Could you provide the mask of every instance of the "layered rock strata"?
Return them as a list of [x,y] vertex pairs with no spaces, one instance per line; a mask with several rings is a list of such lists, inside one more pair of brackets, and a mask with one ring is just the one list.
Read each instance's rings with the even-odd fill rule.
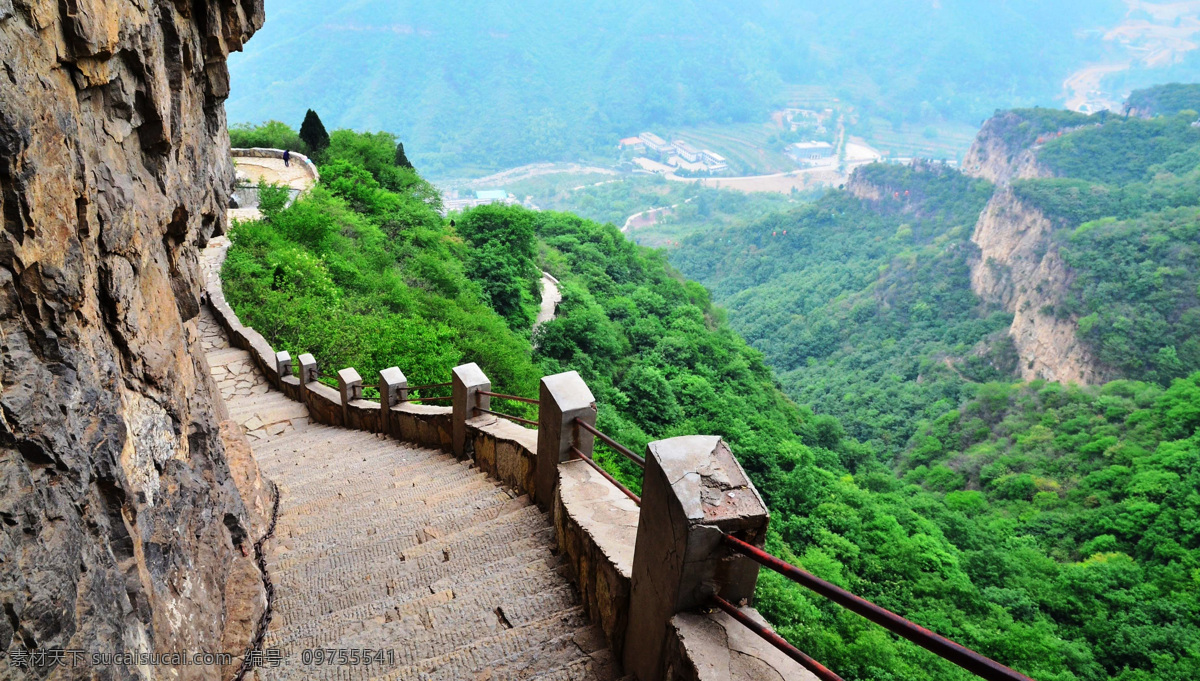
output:
[[[236,428],[225,428],[231,452],[222,438],[222,415],[195,330],[202,288],[196,250],[222,228],[233,178],[222,104],[228,92],[227,53],[240,47],[264,21],[262,0],[198,0],[194,2],[102,2],[98,0],[0,0],[0,396],[0,650],[81,650],[89,653],[244,651],[263,599],[251,550],[270,500]],[[28,678],[216,678],[232,671],[210,666],[153,667],[122,664],[100,667],[14,669],[5,659],[1,673]]]

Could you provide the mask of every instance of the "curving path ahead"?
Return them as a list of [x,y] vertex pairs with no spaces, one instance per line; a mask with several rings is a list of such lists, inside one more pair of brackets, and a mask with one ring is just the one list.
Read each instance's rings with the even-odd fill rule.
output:
[[543,271],[541,280],[542,288],[542,296],[540,308],[534,327],[536,327],[555,318],[557,306],[562,300],[562,296],[558,284],[558,280],[548,273]]
[[[219,325],[205,306],[199,325],[210,370],[231,417],[244,428],[263,474],[278,485],[281,497],[276,536],[266,544],[268,570],[275,584],[273,614],[263,648],[283,651],[285,663],[257,670],[257,680],[332,679],[611,681],[615,675],[602,630],[588,621],[562,558],[553,551],[554,528],[537,506],[472,467],[441,452],[358,431],[313,424],[305,407],[269,387],[244,350],[230,347]],[[382,661],[366,665],[304,665],[305,649],[383,650]],[[214,277],[228,239],[214,239],[203,256],[207,276]]]

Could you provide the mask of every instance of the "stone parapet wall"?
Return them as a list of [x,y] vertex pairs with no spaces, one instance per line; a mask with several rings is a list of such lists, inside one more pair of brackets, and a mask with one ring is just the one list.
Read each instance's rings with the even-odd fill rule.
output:
[[553,517],[558,545],[574,568],[583,601],[590,617],[602,627],[616,657],[620,659],[623,655],[629,612],[633,558],[640,513],[638,506],[582,460],[559,464],[560,481],[555,496]]
[[[253,158],[270,158],[282,160],[283,156],[284,150],[269,148],[233,148],[230,155],[234,157]],[[317,166],[305,155],[298,152],[290,152],[291,159],[299,160],[307,170],[311,176],[314,184],[320,181],[320,175]]]

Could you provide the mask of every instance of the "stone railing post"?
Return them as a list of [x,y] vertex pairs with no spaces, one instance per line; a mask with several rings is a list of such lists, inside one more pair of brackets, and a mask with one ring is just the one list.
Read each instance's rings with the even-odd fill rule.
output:
[[595,436],[575,425],[576,417],[594,426],[597,414],[595,400],[589,388],[577,372],[572,371],[542,378],[540,385],[538,440],[535,479],[534,500],[544,509],[548,510],[553,503],[555,486],[558,480],[558,464],[572,459],[571,448],[576,446],[584,456],[591,456]]
[[723,440],[715,436],[684,436],[653,442],[648,446],[637,537],[635,544],[628,625],[623,656],[625,669],[641,681],[661,681],[665,674],[666,639],[671,618],[677,613],[707,606],[714,594],[736,604],[753,597],[759,566],[751,560],[728,551],[722,544],[722,534],[729,533],[756,546],[763,546],[769,517],[766,506]]
[[343,417],[343,422],[348,428],[350,423],[349,410],[350,401],[362,399],[363,385],[361,376],[352,366],[338,371],[338,381]]
[[454,368],[452,372],[452,453],[461,460],[468,454],[466,446],[466,421],[478,415],[477,408],[490,409],[490,396],[478,394],[480,390],[491,391],[491,383],[475,362]]
[[406,377],[398,367],[391,367],[381,371],[379,384],[380,402],[381,407],[380,422],[381,430],[385,433],[395,436],[399,436],[399,429],[393,427],[391,415],[391,408],[399,402],[407,401],[408,395],[408,383]]
[[281,381],[284,378],[292,375],[293,360],[287,351],[278,351],[275,357],[277,372]]
[[303,353],[298,359],[300,366],[300,373],[299,377],[301,397],[301,401],[307,403],[307,385],[311,382],[317,381],[319,375],[317,362],[312,354],[308,353]]

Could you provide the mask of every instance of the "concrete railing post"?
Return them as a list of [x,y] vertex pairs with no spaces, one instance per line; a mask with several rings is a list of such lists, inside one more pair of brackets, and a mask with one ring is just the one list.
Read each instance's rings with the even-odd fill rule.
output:
[[362,399],[363,391],[363,383],[361,377],[353,366],[338,371],[338,381],[343,417],[343,422],[348,428],[350,423],[349,410],[349,405],[351,401]]
[[278,351],[275,357],[276,367],[280,380],[292,374],[293,361],[290,355],[287,351]]
[[317,381],[319,375],[317,362],[312,354],[308,353],[303,353],[298,359],[300,366],[300,373],[299,377],[301,397],[303,402],[307,403],[307,385],[311,382]]
[[491,383],[475,362],[454,368],[452,372],[452,450],[454,455],[461,459],[468,455],[466,444],[466,421],[479,415],[477,408],[490,409],[490,396],[478,394],[480,390],[491,391]]
[[571,447],[577,447],[584,456],[591,456],[595,436],[574,424],[577,418],[595,426],[597,414],[595,400],[589,388],[577,372],[572,371],[542,378],[540,386],[538,440],[535,479],[534,500],[544,509],[548,510],[553,503],[555,486],[558,480],[558,464],[572,458]]
[[769,517],[766,506],[725,443],[717,436],[684,436],[650,443],[648,447],[637,538],[635,544],[628,625],[623,656],[625,669],[641,681],[660,681],[665,676],[666,639],[671,618],[677,613],[707,606],[714,594],[736,604],[753,597],[759,566],[748,558],[729,552],[722,544],[722,534],[729,533],[756,546],[763,546]]
[[406,377],[398,367],[391,367],[381,371],[379,385],[381,411],[380,418],[380,425],[383,432],[395,436],[399,435],[399,429],[392,426],[391,408],[399,402],[407,401],[408,395],[408,383]]

